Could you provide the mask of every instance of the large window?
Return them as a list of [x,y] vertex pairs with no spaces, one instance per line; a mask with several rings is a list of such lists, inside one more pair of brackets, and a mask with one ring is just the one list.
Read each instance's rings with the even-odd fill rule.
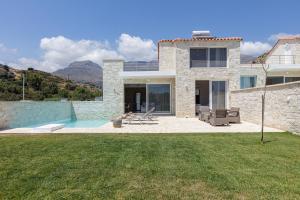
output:
[[212,81],[212,109],[225,109],[226,107],[226,82],[224,81]]
[[266,84],[269,85],[279,84],[284,83],[284,77],[282,76],[269,76],[271,77],[267,77],[267,79]]
[[241,76],[240,79],[240,89],[251,88],[256,87],[257,77],[258,76]]
[[225,48],[193,48],[191,49],[190,50],[190,67],[226,67],[227,65],[227,49]]
[[291,82],[300,81],[300,77],[285,77],[285,83]]
[[170,112],[170,84],[149,84],[148,86],[147,84],[148,96],[148,110],[153,109],[151,108],[155,107],[155,112]]

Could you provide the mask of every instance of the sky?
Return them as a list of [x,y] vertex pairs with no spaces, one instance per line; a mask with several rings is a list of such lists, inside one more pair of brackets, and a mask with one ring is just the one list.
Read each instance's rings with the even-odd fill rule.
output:
[[0,0],[0,63],[7,64],[19,68],[31,67],[50,72],[65,67],[71,62],[81,60],[91,60],[101,65],[104,58],[121,58],[127,60],[152,60],[157,58],[157,42],[161,39],[190,38],[192,30],[210,30],[214,36],[238,36],[244,39],[241,48],[242,53],[256,56],[270,49],[279,36],[288,35],[295,35],[300,33],[300,1],[294,0],[277,1],[257,0],[217,0],[211,1],[189,0],[144,0],[49,0]]

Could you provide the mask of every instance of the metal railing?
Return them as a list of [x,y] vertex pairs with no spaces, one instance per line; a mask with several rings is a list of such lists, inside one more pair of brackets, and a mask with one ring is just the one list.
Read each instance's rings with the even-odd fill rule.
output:
[[148,61],[150,62],[142,61],[132,61],[128,62],[124,62],[123,72],[124,71],[159,71],[159,66],[158,61]]
[[272,64],[297,64],[298,61],[300,64],[300,57],[295,55],[272,55],[268,57],[267,62],[267,63]]

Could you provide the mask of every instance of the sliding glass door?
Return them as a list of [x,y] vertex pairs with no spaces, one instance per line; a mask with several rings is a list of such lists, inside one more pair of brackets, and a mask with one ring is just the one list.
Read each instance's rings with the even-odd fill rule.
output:
[[212,109],[225,109],[226,107],[226,81],[212,81],[211,84],[211,105]]
[[169,113],[170,111],[170,84],[149,84],[147,85],[148,103],[148,110],[153,109],[151,108],[155,107],[155,112]]

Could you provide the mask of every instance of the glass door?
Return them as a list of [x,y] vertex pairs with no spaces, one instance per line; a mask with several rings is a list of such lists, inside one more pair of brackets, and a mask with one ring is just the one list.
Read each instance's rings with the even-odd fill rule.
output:
[[212,81],[211,84],[211,105],[212,109],[225,109],[226,107],[226,81]]
[[170,113],[170,84],[149,84],[147,85],[148,103],[148,110],[153,109],[151,108],[155,107],[155,112],[168,113]]

